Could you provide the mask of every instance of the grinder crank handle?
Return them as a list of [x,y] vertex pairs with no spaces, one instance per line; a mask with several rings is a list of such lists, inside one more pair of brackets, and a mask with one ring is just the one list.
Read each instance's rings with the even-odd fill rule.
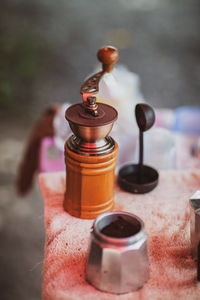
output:
[[117,49],[114,47],[108,46],[106,46],[97,51],[97,56],[99,60],[102,64],[102,71],[98,72],[99,73],[94,74],[90,77],[81,85],[80,92],[82,94],[84,104],[87,100],[87,97],[97,93],[99,90],[99,82],[102,77],[106,72],[110,72],[113,70],[114,64],[118,61],[119,57],[119,53]]

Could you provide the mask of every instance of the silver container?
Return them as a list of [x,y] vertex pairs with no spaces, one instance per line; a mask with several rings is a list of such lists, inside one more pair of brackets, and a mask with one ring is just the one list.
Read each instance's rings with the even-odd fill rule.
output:
[[[102,214],[95,219],[91,235],[91,239],[88,259],[86,267],[86,280],[98,289],[102,291],[119,294],[131,292],[140,288],[149,280],[149,265],[147,249],[147,239],[144,227],[144,224],[142,220],[136,216],[130,213],[117,211],[119,212],[110,212]],[[116,224],[120,224],[121,221],[132,229],[127,232],[126,226],[122,224],[117,233],[105,233],[105,229],[109,227],[109,225]]]
[[189,202],[190,202],[190,229],[191,247],[192,256],[196,261],[197,257],[197,251],[198,245],[200,241],[200,190],[199,190],[192,196]]

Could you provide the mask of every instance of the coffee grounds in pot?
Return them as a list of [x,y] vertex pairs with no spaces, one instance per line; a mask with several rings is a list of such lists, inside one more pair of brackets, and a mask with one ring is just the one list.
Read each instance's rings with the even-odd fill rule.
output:
[[117,238],[124,238],[129,237],[138,233],[140,229],[140,225],[138,221],[137,222],[136,224],[133,224],[124,219],[123,217],[119,216],[118,215],[117,220],[116,220],[112,222],[108,225],[104,227],[101,231],[101,233],[107,236]]

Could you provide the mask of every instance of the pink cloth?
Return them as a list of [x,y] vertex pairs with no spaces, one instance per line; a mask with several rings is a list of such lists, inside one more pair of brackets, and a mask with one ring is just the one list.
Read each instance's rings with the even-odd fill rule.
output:
[[157,188],[150,193],[143,195],[135,195],[124,192],[116,185],[115,190],[115,209],[131,212],[142,218],[145,223],[146,233],[147,231],[151,274],[148,282],[143,288],[136,292],[122,295],[116,295],[100,292],[86,282],[85,277],[85,268],[90,232],[93,220],[83,220],[71,216],[63,210],[63,200],[65,188],[65,173],[48,173],[39,175],[39,181],[44,200],[44,218],[46,233],[45,255],[44,262],[43,300],[94,300],[98,299],[107,300],[113,299],[128,300],[137,300],[141,299],[154,300],[200,299],[200,285],[196,279],[196,264],[192,259],[190,255],[189,219],[189,199],[194,192],[200,188],[200,171],[196,170],[190,171],[162,171],[160,174],[160,182]]

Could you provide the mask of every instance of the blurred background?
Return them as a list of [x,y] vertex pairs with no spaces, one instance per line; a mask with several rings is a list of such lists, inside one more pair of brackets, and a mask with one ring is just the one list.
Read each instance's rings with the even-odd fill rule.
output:
[[139,75],[141,82],[141,91],[149,104],[157,108],[174,108],[186,105],[199,106],[200,80],[200,0],[111,0],[107,1],[89,0],[54,0],[1,0],[0,9],[0,135],[1,139],[0,148],[0,299],[31,300],[40,299],[42,278],[42,268],[44,239],[43,216],[43,202],[37,183],[27,197],[22,198],[16,195],[14,186],[18,164],[21,159],[27,139],[33,125],[45,108],[51,104],[67,102],[76,102],[81,100],[79,89],[85,77],[94,70],[97,63],[96,54],[97,50],[103,46],[109,44],[118,48],[120,53],[120,63],[125,65],[131,71]]

